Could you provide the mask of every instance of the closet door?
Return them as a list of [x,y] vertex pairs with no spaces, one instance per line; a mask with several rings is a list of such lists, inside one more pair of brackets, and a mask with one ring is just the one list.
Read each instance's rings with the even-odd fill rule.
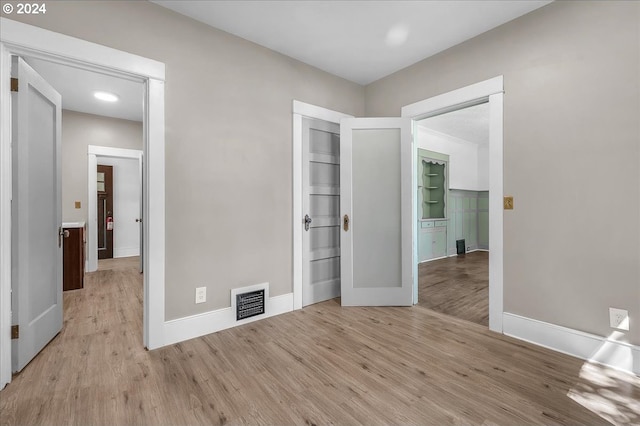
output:
[[302,118],[303,138],[302,142],[303,156],[302,174],[303,178],[303,259],[302,302],[303,306],[327,300],[340,296],[340,209],[340,142],[339,125],[321,120]]

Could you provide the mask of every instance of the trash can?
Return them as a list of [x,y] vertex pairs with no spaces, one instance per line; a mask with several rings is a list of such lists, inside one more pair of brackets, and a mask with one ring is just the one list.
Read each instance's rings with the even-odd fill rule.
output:
[[462,255],[466,254],[466,248],[465,239],[459,239],[461,240],[456,240],[456,243],[457,255]]

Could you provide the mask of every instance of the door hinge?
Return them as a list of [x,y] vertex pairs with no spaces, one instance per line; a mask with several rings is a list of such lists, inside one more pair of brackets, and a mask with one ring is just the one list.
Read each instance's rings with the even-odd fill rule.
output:
[[17,78],[11,78],[11,91],[14,92],[18,92],[18,90],[19,82]]
[[19,325],[12,325],[11,328],[11,339],[19,339]]

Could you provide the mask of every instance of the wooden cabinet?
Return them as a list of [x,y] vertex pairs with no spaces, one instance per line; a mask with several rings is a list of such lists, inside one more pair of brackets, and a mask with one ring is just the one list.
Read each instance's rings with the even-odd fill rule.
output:
[[63,291],[83,288],[84,284],[85,247],[85,228],[83,223],[82,226],[63,227],[64,231],[68,231],[68,237],[64,238],[63,249]]

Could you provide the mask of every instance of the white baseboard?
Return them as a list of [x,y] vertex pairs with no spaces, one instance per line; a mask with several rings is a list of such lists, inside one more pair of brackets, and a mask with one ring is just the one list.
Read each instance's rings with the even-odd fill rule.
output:
[[114,258],[130,257],[135,256],[139,256],[140,252],[139,247],[137,246],[135,247],[130,247],[114,248],[113,255]]
[[624,342],[619,341],[540,321],[508,313],[503,313],[503,334],[513,337],[563,353],[604,365],[620,370],[640,375],[640,347]]
[[445,255],[440,257],[428,259],[421,261],[418,262],[419,264],[433,261],[448,258],[446,257],[451,257],[453,256],[449,256]]
[[282,295],[268,298],[265,308],[265,314],[260,315],[242,320],[236,322],[236,311],[231,307],[225,308],[200,314],[164,322],[164,345],[169,345],[248,323],[281,314],[293,311],[293,292]]

